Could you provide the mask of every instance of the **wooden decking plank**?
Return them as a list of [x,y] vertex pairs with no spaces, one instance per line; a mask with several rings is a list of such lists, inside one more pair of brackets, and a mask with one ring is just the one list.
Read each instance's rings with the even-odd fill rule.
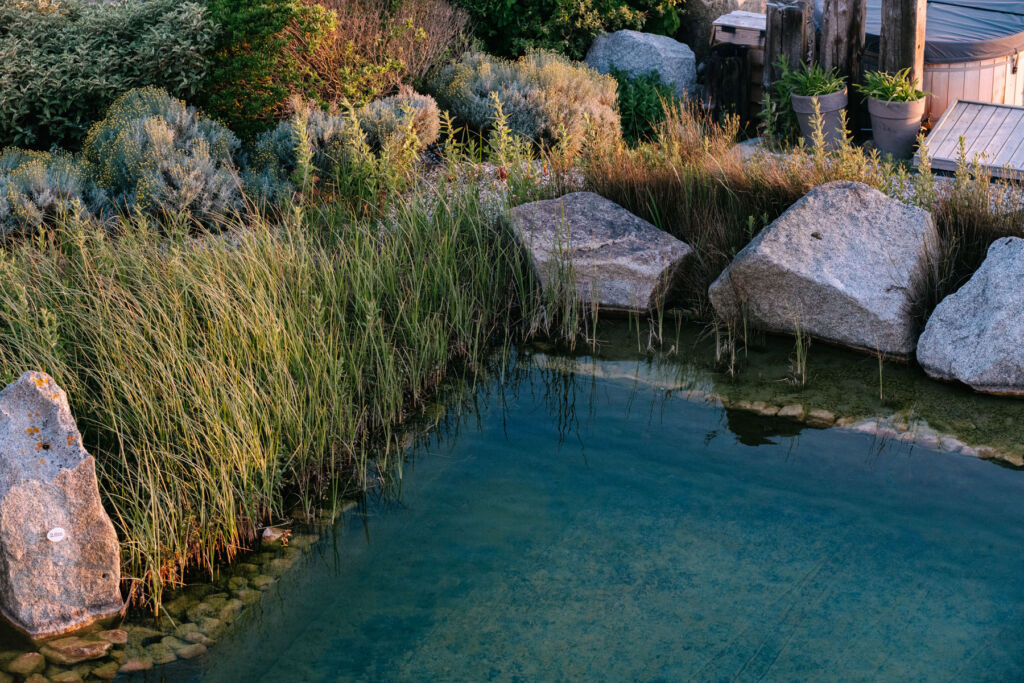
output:
[[[959,141],[961,137],[968,137],[970,129],[976,117],[983,110],[980,105],[972,103],[967,103],[963,108],[962,113],[953,126],[948,129],[947,138],[943,141],[942,145],[937,151],[936,156],[949,157],[956,158],[959,151]],[[966,144],[971,140],[965,140]]]
[[[932,167],[937,170],[956,171],[960,137],[964,137],[967,159],[970,163],[977,157],[980,165],[984,167],[995,177],[1021,177],[1024,173],[1024,107],[982,102],[957,101],[940,119],[926,140],[926,144],[931,153]],[[919,164],[921,156],[917,155],[913,163]]]
[[1009,162],[1024,139],[1024,111],[1016,124],[1011,130],[1008,126],[1004,126],[1000,132],[1000,136],[1005,136],[1000,150],[989,162],[992,166],[1000,167]]
[[[968,151],[969,157],[967,158],[973,159],[975,155],[984,154],[989,154],[988,149],[992,141],[999,130],[1004,124],[1008,116],[1012,114],[1012,110],[1002,107],[990,107],[991,115],[979,134],[975,139],[975,142]],[[990,159],[986,159],[982,161],[987,161]]]

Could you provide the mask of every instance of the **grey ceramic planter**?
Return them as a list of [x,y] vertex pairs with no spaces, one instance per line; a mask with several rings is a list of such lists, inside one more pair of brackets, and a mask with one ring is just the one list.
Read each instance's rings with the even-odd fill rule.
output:
[[841,114],[848,102],[847,89],[841,91],[821,96],[803,96],[792,94],[791,98],[792,106],[798,120],[802,135],[808,145],[813,144],[812,136],[814,131],[815,101],[817,101],[822,121],[822,131],[827,146],[834,148],[839,147],[846,135]]
[[868,98],[868,107],[871,119],[874,143],[880,152],[891,154],[894,158],[901,159],[909,157],[920,128],[926,108],[926,97],[910,102],[887,101]]

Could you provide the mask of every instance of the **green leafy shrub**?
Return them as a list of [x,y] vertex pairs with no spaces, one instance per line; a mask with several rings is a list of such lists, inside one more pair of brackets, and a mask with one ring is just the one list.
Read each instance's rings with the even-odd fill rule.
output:
[[305,43],[303,50],[313,50],[335,29],[337,17],[317,3],[307,3],[300,0],[209,0],[209,15],[220,26],[209,76],[204,84],[202,106],[208,114],[223,121],[233,130],[247,139],[270,128],[290,96],[304,91],[309,78],[308,67],[289,53],[289,45],[299,36]]
[[672,88],[664,84],[656,71],[633,78],[624,72],[613,69],[611,73],[618,85],[617,110],[620,116],[623,135],[628,144],[634,145],[641,141],[652,139],[657,130],[658,125],[665,119],[665,105],[674,106],[678,100]]
[[877,100],[896,102],[913,102],[929,95],[918,89],[918,80],[910,78],[910,67],[893,74],[876,71],[864,73],[863,82],[854,86],[867,96]]
[[642,30],[669,35],[674,34],[680,25],[678,0],[461,0],[474,22],[478,36],[483,40],[488,51],[506,57],[513,57],[538,49],[557,51],[575,59],[582,59],[593,40],[600,33],[625,29]]
[[374,101],[358,111],[358,119],[370,145],[378,149],[390,138],[397,134],[403,134],[411,125],[421,149],[437,141],[440,131],[440,111],[434,98],[417,93],[407,86],[403,86],[397,94]]
[[585,138],[597,142],[620,137],[620,120],[615,110],[616,82],[611,76],[599,74],[592,68],[552,53],[533,52],[513,62],[481,53],[463,55],[461,60],[442,69],[430,85],[440,104],[469,125],[479,130],[489,129],[494,117],[493,96],[500,100],[511,132],[545,145],[567,145],[579,147]]
[[133,88],[156,84],[183,98],[194,95],[206,75],[215,27],[202,3],[173,0],[89,4],[73,0],[53,0],[45,3],[8,0],[0,4],[0,145],[77,148],[89,127],[118,96]]
[[144,88],[127,92],[111,106],[105,118],[91,127],[83,146],[83,156],[96,181],[119,209],[130,212],[139,211],[160,215],[187,213],[200,220],[207,221],[238,207],[242,200],[235,164],[240,147],[240,141],[221,124],[202,116],[194,109],[157,88]]
[[86,220],[102,213],[106,203],[106,197],[87,176],[73,157],[65,153],[48,153],[9,148],[0,153],[0,238],[29,234],[46,225],[51,225],[60,220]]

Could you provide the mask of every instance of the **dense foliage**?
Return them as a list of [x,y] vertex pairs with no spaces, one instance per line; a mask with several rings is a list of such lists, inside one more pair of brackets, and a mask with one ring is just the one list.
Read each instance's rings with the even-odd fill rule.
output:
[[678,100],[672,88],[664,84],[656,71],[636,77],[630,77],[627,73],[613,69],[611,73],[618,85],[617,110],[620,116],[624,140],[631,144],[651,139],[660,123],[664,120],[666,108],[676,106]]
[[462,0],[463,5],[471,15],[477,35],[483,40],[488,51],[501,56],[514,57],[535,49],[554,50],[575,59],[582,59],[597,34],[624,29],[642,30],[668,35],[674,34],[679,27],[680,1],[676,0]]
[[337,19],[318,4],[304,4],[299,0],[209,0],[210,16],[219,26],[212,68],[203,88],[201,103],[208,114],[223,121],[241,136],[247,138],[271,126],[283,103],[301,87],[305,77],[303,65],[286,51],[292,35],[298,33],[313,47],[326,38]]
[[512,132],[542,145],[580,147],[586,142],[597,144],[617,139],[621,134],[619,117],[615,110],[616,82],[611,76],[599,74],[589,67],[552,53],[534,52],[512,62],[481,53],[463,55],[461,60],[444,68],[430,84],[440,104],[461,120],[479,130],[486,130],[492,125],[495,115],[495,100],[500,102]]
[[54,0],[47,2],[8,0],[0,4],[0,146],[13,145],[41,148],[56,146],[76,148],[88,129],[114,99],[131,88],[157,84],[184,98],[194,96],[208,72],[208,53],[212,45],[215,27],[202,3],[176,0],[148,0],[144,2],[86,3],[75,0]]
[[161,215],[189,214],[199,220],[208,221],[240,206],[241,190],[235,163],[240,147],[239,140],[221,124],[199,114],[195,109],[155,88],[144,88],[127,92],[111,106],[105,117],[90,129],[83,147],[83,158],[97,182],[119,209],[131,213],[138,211]]
[[276,120],[286,113],[292,97],[302,97],[325,108],[350,103],[359,106],[393,90],[403,81],[421,79],[447,57],[468,44],[465,13],[442,0],[353,0],[210,0],[210,15],[221,26],[214,61],[201,104],[210,115],[222,120],[245,140],[273,127]]

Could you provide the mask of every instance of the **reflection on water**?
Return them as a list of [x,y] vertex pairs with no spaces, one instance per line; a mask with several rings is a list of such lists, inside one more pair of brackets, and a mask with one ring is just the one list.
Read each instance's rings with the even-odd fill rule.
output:
[[480,387],[449,436],[420,447],[404,474],[400,502],[369,505],[365,517],[350,515],[210,655],[148,677],[208,681],[469,680],[748,680],[1011,680],[1024,678],[1024,656],[1015,640],[1024,627],[1024,582],[1019,571],[1024,528],[1015,521],[1024,492],[1024,474],[973,458],[912,447],[842,430],[801,430],[793,422],[763,419],[682,398],[678,383],[650,365],[627,372],[628,363],[582,361],[587,372],[566,373],[522,363],[518,377]]

